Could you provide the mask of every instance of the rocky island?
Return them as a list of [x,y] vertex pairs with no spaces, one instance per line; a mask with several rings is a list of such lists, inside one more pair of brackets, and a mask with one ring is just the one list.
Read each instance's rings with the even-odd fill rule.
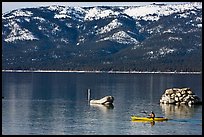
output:
[[195,94],[191,89],[192,88],[170,88],[172,89],[167,89],[161,97],[160,102],[160,103],[165,104],[174,104],[178,105],[183,104],[189,105],[196,104],[201,104],[202,102],[200,98],[196,95]]

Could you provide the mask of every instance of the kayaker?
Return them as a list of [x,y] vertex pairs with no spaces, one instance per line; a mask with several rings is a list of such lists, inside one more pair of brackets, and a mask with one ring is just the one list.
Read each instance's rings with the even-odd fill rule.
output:
[[149,113],[150,118],[153,118],[154,120],[155,116],[155,115],[153,111],[151,111],[150,115]]

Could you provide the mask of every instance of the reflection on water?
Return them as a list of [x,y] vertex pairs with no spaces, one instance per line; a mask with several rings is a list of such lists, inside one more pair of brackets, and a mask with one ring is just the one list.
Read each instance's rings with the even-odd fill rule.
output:
[[177,118],[188,118],[192,117],[196,110],[197,106],[195,105],[191,105],[191,106],[183,104],[178,105],[170,104],[164,104],[160,103],[160,105],[166,117],[170,117],[175,116]]
[[[155,121],[133,121],[131,122],[138,123],[143,123],[146,124],[144,125],[149,124],[151,127],[155,125]],[[160,122],[162,121],[158,121],[156,122]]]
[[154,126],[155,125],[155,121],[153,121],[149,123],[151,124],[149,125]]
[[106,112],[110,109],[113,109],[114,107],[114,105],[112,104],[102,105],[104,104],[90,104],[91,107],[99,108],[102,112]]

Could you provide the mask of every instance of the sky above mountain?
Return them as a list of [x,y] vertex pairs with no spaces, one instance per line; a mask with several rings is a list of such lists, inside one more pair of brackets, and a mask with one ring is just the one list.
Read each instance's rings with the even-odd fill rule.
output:
[[23,8],[36,7],[45,6],[54,5],[71,6],[89,7],[96,6],[131,6],[148,5],[154,3],[162,4],[160,3],[167,4],[173,4],[190,3],[188,2],[2,2],[2,13],[8,12],[15,9]]

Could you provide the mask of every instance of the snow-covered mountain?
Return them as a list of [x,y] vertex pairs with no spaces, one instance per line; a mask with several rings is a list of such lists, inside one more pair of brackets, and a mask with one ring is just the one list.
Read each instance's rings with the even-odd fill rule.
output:
[[[148,70],[159,69],[157,70],[171,69],[175,70],[176,68],[181,70],[185,69],[186,61],[181,62],[182,67],[171,67],[168,62],[172,65],[176,59],[177,61],[189,59],[193,60],[201,56],[202,42],[202,3],[194,2],[189,4],[177,4],[173,5],[157,4],[153,4],[142,6],[110,6],[88,7],[68,7],[56,5],[43,7],[19,9],[2,14],[2,47],[3,69],[78,69],[113,70],[111,69],[139,70],[143,69]],[[201,70],[201,60],[193,61],[193,65],[187,66],[188,70]],[[153,61],[158,67],[151,65]],[[146,64],[150,64],[149,68],[145,68]],[[196,67],[193,67],[194,63],[198,63]],[[161,67],[162,63],[165,67]],[[122,68],[124,65],[128,67]],[[167,63],[164,63],[167,59]]]

